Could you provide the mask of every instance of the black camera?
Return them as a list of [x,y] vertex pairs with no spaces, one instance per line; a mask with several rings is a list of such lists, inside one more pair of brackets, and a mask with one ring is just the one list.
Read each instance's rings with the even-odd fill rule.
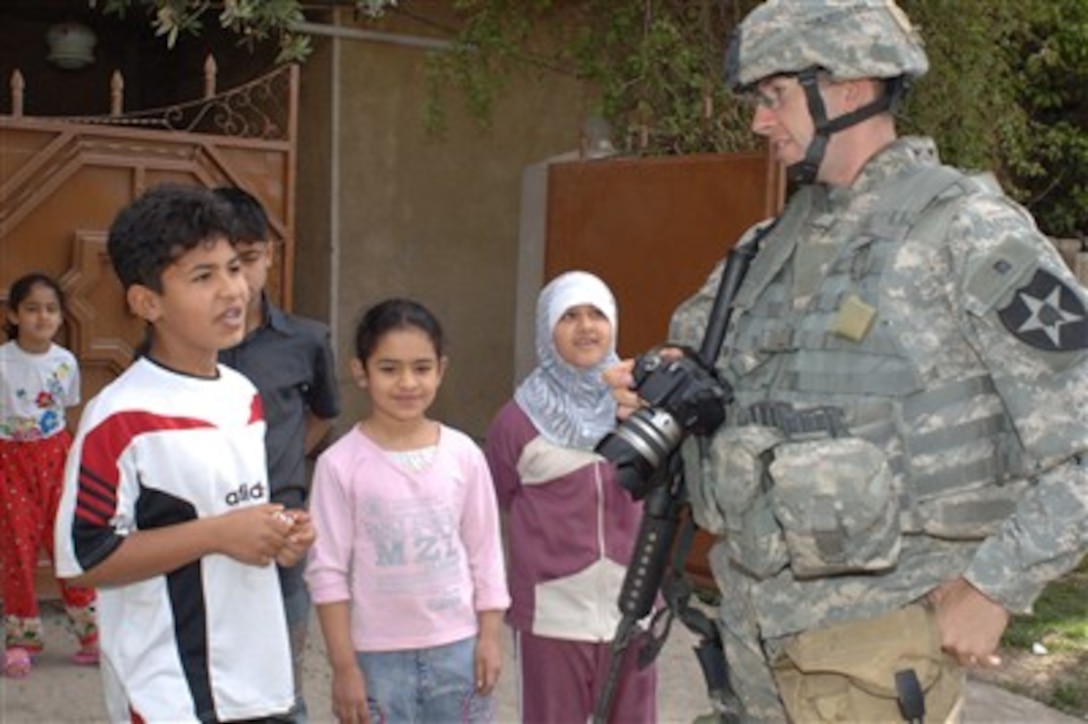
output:
[[596,451],[614,464],[618,472],[618,482],[636,499],[643,499],[657,484],[655,473],[666,468],[666,460],[688,434],[708,435],[724,421],[726,404],[733,398],[730,385],[719,380],[713,370],[706,365],[694,350],[680,346],[683,355],[673,360],[654,351],[638,358],[633,371],[635,389],[648,406],[638,409],[598,443]]

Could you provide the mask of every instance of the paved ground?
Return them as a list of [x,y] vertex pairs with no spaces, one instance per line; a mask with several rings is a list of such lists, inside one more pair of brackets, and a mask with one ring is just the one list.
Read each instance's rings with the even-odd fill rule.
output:
[[[0,721],[4,724],[60,724],[68,722],[103,722],[104,713],[97,670],[74,666],[67,661],[75,646],[63,631],[59,613],[53,604],[46,610],[47,650],[38,658],[33,674],[25,680],[0,679]],[[689,724],[694,718],[709,711],[705,696],[705,687],[691,648],[694,639],[684,628],[675,627],[660,657],[659,720],[664,723]],[[1077,720],[987,684],[971,681],[969,688],[965,719],[969,723],[1009,722],[1043,724],[1084,724]],[[329,699],[329,676],[318,634],[311,640],[305,684],[312,722],[319,724],[332,721]],[[510,675],[501,679],[499,695],[499,720],[504,723],[516,721],[516,696]]]

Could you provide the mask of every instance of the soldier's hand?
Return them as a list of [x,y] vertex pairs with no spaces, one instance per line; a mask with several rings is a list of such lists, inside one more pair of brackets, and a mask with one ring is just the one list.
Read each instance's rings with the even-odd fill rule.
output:
[[957,659],[962,666],[976,668],[1000,666],[1001,660],[997,653],[1001,636],[1009,621],[1010,615],[1006,609],[989,598],[963,578],[944,582],[927,596],[934,606],[941,638],[942,649]]

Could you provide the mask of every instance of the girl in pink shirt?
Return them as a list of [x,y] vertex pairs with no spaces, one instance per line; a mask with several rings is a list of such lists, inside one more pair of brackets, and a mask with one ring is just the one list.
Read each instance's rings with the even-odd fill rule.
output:
[[500,637],[503,611],[509,606],[497,509],[491,478],[481,450],[468,436],[427,417],[446,368],[441,327],[429,310],[413,301],[392,298],[368,310],[356,331],[356,357],[350,362],[353,379],[369,396],[370,413],[317,459],[310,507],[317,536],[306,572],[331,664],[333,710],[339,722],[486,722],[494,719],[492,693],[501,669]]

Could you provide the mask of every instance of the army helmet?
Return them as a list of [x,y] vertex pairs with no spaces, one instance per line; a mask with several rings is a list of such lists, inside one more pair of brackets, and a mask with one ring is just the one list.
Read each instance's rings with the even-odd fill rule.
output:
[[834,80],[903,78],[907,83],[928,71],[928,62],[921,39],[902,10],[891,0],[767,0],[748,14],[732,35],[726,58],[727,83],[735,90],[744,90],[771,76],[797,74],[810,69],[824,70]]

